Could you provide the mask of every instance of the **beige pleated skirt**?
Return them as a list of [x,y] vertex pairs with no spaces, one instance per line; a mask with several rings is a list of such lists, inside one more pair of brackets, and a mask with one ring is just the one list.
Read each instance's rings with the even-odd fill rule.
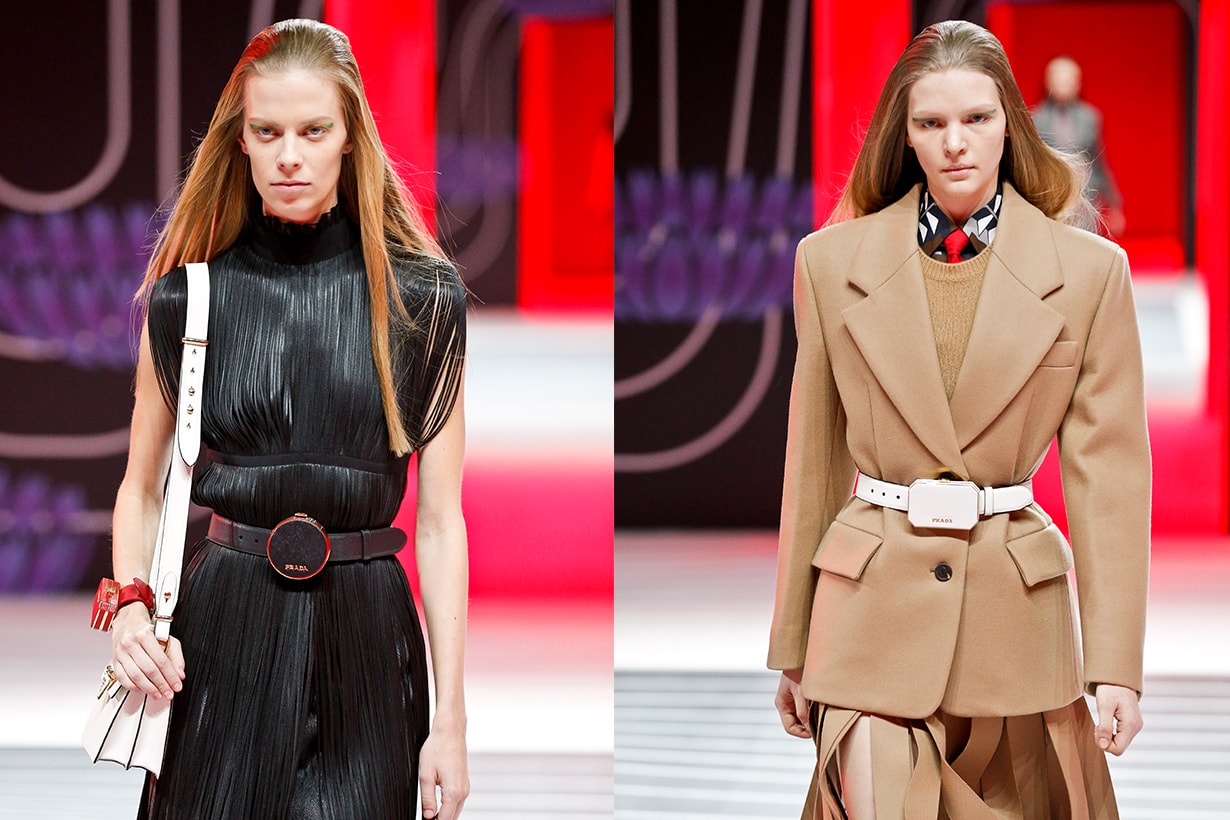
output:
[[[923,720],[889,718],[815,703],[812,718],[818,762],[801,820],[861,820],[857,811],[847,813],[842,798],[843,754],[850,754],[852,732],[869,733],[870,789],[861,788],[862,795],[873,794],[876,820],[1115,820],[1119,817],[1104,753],[1095,742],[1093,720],[1083,699],[1065,707],[1038,714],[1020,716],[961,718],[939,712]],[[859,739],[860,754],[867,752],[867,734]]]

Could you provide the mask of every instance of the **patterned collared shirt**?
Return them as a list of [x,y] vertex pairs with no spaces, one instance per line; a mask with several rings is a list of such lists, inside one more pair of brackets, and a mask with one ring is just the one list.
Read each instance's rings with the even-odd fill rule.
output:
[[[948,217],[925,188],[920,198],[919,227],[919,245],[925,254],[941,261],[947,261],[947,253],[943,241],[954,229]],[[972,214],[961,228],[970,240],[961,253],[962,260],[972,258],[992,243],[998,223],[998,217],[1003,197],[1001,183],[990,201]]]

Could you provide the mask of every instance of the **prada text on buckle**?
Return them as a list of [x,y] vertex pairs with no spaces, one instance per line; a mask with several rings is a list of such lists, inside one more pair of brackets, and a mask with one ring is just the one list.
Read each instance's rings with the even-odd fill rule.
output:
[[915,528],[957,530],[970,530],[979,521],[979,506],[980,494],[978,485],[969,481],[953,481],[942,479],[917,479],[909,487],[907,518]]

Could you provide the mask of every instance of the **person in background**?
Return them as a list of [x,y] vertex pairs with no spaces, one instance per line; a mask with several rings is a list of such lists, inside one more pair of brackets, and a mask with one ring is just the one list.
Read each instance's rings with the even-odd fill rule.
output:
[[1046,99],[1031,111],[1037,129],[1047,144],[1059,150],[1076,154],[1090,167],[1085,190],[1104,221],[1105,227],[1111,237],[1122,235],[1126,225],[1121,194],[1106,159],[1102,139],[1102,117],[1098,109],[1080,98],[1082,75],[1080,65],[1068,56],[1058,56],[1049,61],[1045,71]]

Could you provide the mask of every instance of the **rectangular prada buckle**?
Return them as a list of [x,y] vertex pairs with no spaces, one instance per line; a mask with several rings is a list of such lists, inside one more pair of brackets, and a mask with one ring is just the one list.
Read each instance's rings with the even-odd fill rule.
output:
[[954,481],[939,479],[919,479],[910,484],[907,518],[915,528],[955,530],[970,530],[979,521],[979,486],[971,481]]

